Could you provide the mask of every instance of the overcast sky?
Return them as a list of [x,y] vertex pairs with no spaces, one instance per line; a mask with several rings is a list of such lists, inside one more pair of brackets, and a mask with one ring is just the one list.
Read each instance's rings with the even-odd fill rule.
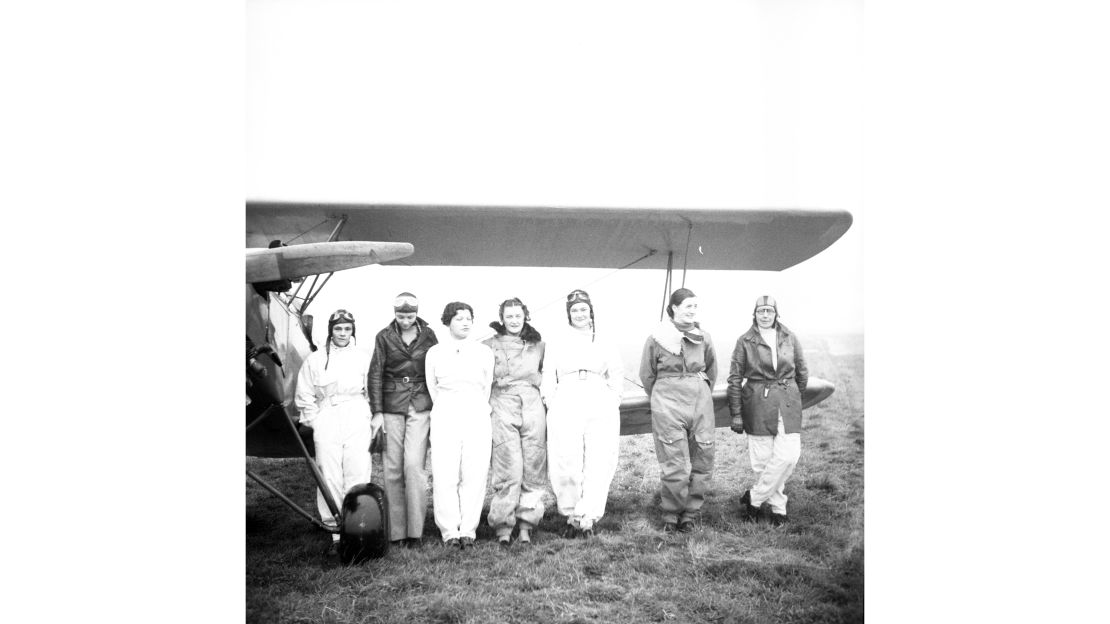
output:
[[[503,20],[479,19],[465,6],[303,1],[247,2],[247,198],[258,199],[367,202],[714,207],[827,207],[851,210],[856,222],[844,237],[816,257],[783,272],[690,272],[685,283],[700,295],[703,325],[723,341],[747,329],[754,297],[768,293],[779,299],[784,321],[803,334],[863,331],[861,2],[772,1],[703,3],[682,11],[653,3],[562,3],[545,8],[492,3]],[[640,343],[659,317],[664,275],[661,269],[640,271],[369,267],[337,273],[310,311],[321,317],[344,306],[374,329],[388,322],[392,297],[401,290],[415,291],[425,303],[420,315],[436,323],[445,302],[462,299],[475,306],[480,327],[496,319],[496,304],[509,296],[521,296],[532,308],[541,332],[565,321],[562,299],[571,288],[587,288],[596,299],[601,330],[620,330],[625,345]]]

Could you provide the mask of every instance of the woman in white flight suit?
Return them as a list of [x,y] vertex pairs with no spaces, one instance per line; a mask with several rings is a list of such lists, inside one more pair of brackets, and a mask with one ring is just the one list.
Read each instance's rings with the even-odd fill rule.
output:
[[[318,350],[309,355],[300,369],[295,394],[295,403],[300,411],[300,423],[313,428],[316,461],[334,501],[340,506],[345,495],[354,485],[371,482],[370,442],[375,432],[366,388],[367,374],[370,366],[371,352],[356,345],[354,316],[341,308],[330,317],[328,325],[329,336],[324,350]],[[322,493],[317,491],[318,510],[323,522],[329,526],[336,526],[339,519],[333,516]],[[332,533],[333,545],[339,543],[339,533]]]
[[473,321],[473,308],[466,303],[453,302],[446,305],[441,321],[449,328],[449,336],[428,351],[425,361],[426,383],[432,399],[430,438],[432,450],[433,501],[434,517],[446,546],[464,548],[473,547],[484,501],[491,454],[491,421],[490,394],[493,381],[494,357],[492,351],[482,343],[468,339]]
[[487,521],[494,529],[501,545],[508,547],[514,528],[519,528],[519,543],[531,543],[531,531],[543,517],[545,509],[543,498],[547,480],[546,413],[540,397],[541,372],[545,346],[540,333],[529,324],[528,308],[519,298],[503,301],[499,308],[500,321],[489,324],[498,333],[482,343],[492,348],[495,357],[494,384],[490,400],[492,411],[493,441],[491,482],[493,490]]
[[610,484],[617,466],[619,450],[620,399],[623,386],[623,367],[616,349],[609,343],[596,337],[593,306],[586,291],[576,290],[568,294],[566,303],[569,327],[546,345],[541,392],[548,409],[547,420],[549,473],[560,514],[567,518],[567,537],[592,537],[598,520],[603,516]]

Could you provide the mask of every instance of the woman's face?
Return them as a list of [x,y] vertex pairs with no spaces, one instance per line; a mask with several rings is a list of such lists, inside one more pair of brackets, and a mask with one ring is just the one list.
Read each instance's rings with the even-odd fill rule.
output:
[[698,304],[697,297],[688,297],[679,304],[671,307],[674,314],[674,321],[679,324],[684,325],[690,324],[696,321]]
[[417,313],[413,312],[395,312],[395,318],[400,329],[407,330],[413,327],[416,321]]
[[762,306],[756,309],[755,314],[757,323],[760,328],[765,329],[771,328],[773,325],[777,316],[774,308],[769,306]]
[[346,347],[350,341],[354,331],[354,327],[352,323],[338,323],[333,326],[331,338],[334,344],[339,347]]
[[459,310],[452,319],[449,326],[450,333],[457,339],[464,339],[469,335],[472,325],[473,320],[470,312],[466,310]]
[[583,302],[573,304],[569,311],[571,325],[577,328],[588,328],[590,325],[590,304]]
[[519,335],[523,328],[525,320],[523,308],[519,306],[506,306],[503,311],[503,322],[507,332],[511,335]]

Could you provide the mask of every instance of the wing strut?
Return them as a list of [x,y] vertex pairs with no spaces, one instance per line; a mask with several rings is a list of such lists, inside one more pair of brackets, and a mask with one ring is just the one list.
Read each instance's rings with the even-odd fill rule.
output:
[[685,283],[687,268],[687,263],[689,252],[689,248],[693,225],[691,221],[687,220],[688,226],[688,233],[684,255],[683,266],[682,287],[685,288]]
[[[307,308],[321,291],[328,281],[334,274],[334,272],[326,274],[323,282],[314,292],[310,288],[310,293],[303,304],[300,309],[302,316]],[[316,279],[314,279],[313,286],[315,286]],[[317,280],[320,276],[316,276]]]
[[[664,285],[663,300],[660,317],[660,321],[662,321],[668,304],[671,289],[673,285],[673,251],[668,251],[668,257]],[[685,288],[685,283],[690,242],[692,233],[693,223],[687,219],[688,227],[687,241],[683,258],[683,267],[681,288]]]
[[[282,404],[274,403],[267,408],[262,414],[247,426],[248,431],[274,411],[281,411],[301,449],[302,455],[331,513],[336,517],[340,517],[340,510],[329,490],[321,472],[309,453],[293,419],[284,409],[278,409]],[[333,533],[339,532],[339,528],[326,525],[262,478],[248,468],[245,474],[276,496],[294,511],[325,531]]]
[[664,287],[662,303],[660,315],[660,321],[662,321],[664,317],[670,293],[670,290],[672,283],[673,257],[674,251],[668,251],[668,255],[664,283]]
[[[319,273],[315,276],[307,294],[299,308],[299,314],[304,315],[308,307],[318,295],[334,273],[330,272],[326,276],[323,282],[316,288],[320,277]],[[348,215],[345,214],[340,216],[338,222],[326,242],[335,242],[344,226],[348,220]],[[302,280],[289,301],[295,301],[304,283]]]

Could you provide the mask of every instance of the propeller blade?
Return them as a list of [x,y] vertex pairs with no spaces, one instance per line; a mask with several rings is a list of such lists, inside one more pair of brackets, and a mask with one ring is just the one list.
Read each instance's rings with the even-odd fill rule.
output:
[[410,256],[415,251],[411,243],[363,241],[341,241],[303,244],[267,249],[246,249],[246,282],[251,283],[294,279],[396,260]]

